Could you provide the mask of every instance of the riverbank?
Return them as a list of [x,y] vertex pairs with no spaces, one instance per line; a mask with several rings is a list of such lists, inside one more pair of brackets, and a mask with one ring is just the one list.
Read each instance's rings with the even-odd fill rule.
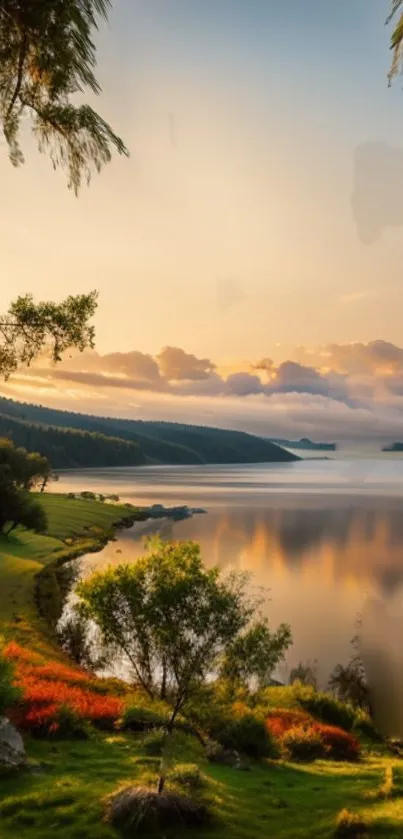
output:
[[0,568],[1,574],[0,597],[0,634],[17,641],[41,652],[61,656],[53,626],[60,615],[67,581],[64,569],[69,561],[87,553],[100,551],[121,527],[130,527],[136,521],[147,519],[146,507],[141,509],[91,500],[70,498],[62,494],[38,494],[38,500],[44,508],[48,519],[48,527],[45,534],[38,534],[18,528],[7,537],[0,535]]

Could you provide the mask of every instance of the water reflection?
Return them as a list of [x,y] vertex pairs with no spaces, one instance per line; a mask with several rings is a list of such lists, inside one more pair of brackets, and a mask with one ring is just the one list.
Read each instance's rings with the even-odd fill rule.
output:
[[133,561],[144,552],[144,537],[158,528],[165,538],[193,539],[201,544],[203,558],[208,565],[217,565],[224,569],[249,570],[253,575],[253,584],[266,590],[266,611],[274,625],[285,620],[292,625],[294,644],[281,675],[285,678],[289,669],[302,660],[317,659],[322,683],[336,663],[347,660],[351,652],[350,642],[355,632],[355,622],[368,596],[375,596],[386,602],[403,590],[403,542],[402,501],[397,498],[345,497],[329,496],[320,498],[306,494],[299,498],[282,496],[271,497],[267,505],[213,506],[207,514],[174,524],[168,521],[137,525],[129,531],[123,531],[118,542],[109,544],[103,552],[84,561],[82,572],[86,573],[96,565]]

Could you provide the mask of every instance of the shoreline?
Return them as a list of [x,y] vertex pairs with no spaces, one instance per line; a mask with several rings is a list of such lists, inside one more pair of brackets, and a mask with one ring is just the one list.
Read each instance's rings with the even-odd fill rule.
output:
[[[178,521],[191,517],[196,514],[207,513],[204,509],[184,506],[167,508],[163,505],[153,505],[145,507],[135,507],[131,505],[127,507],[127,514],[111,523],[110,530],[93,537],[89,542],[76,546],[72,545],[70,550],[60,556],[50,560],[34,577],[34,599],[39,618],[44,619],[48,627],[57,640],[56,627],[62,614],[66,599],[74,582],[74,574],[69,566],[73,562],[88,554],[101,552],[116,536],[119,531],[130,529],[137,523],[153,521],[165,518]],[[53,493],[63,497],[62,493]],[[67,503],[71,500],[66,498]]]

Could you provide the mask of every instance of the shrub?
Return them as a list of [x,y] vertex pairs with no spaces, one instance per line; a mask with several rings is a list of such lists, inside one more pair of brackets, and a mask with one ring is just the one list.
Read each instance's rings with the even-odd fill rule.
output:
[[223,727],[220,731],[215,732],[215,737],[223,747],[230,749],[234,749],[254,758],[277,756],[278,751],[273,737],[263,721],[250,712],[238,718],[227,720]]
[[133,704],[125,709],[121,720],[120,727],[125,730],[140,731],[152,728],[161,728],[167,722],[168,712],[163,709],[159,709],[155,710],[142,704]]
[[190,790],[199,790],[205,786],[205,781],[197,765],[195,764],[188,764],[185,763],[179,764],[169,773],[169,780],[170,780]]
[[13,664],[0,650],[0,716],[13,705],[20,698],[21,692],[15,682],[15,669]]
[[159,795],[155,791],[142,787],[130,787],[117,792],[108,800],[107,818],[113,825],[132,835],[156,830],[160,831],[171,827],[184,826],[192,827],[206,825],[210,820],[210,813],[206,804],[200,801],[195,801],[185,796],[169,791]]
[[283,709],[274,709],[269,715],[266,720],[266,725],[271,734],[276,738],[281,739],[284,734],[292,728],[307,725],[311,725],[313,721],[311,717],[307,713],[303,711]]
[[142,738],[142,744],[145,751],[149,756],[156,757],[161,757],[163,750],[166,736],[164,729],[160,728],[158,729],[153,729]]
[[300,706],[314,717],[327,724],[338,726],[348,731],[353,728],[356,717],[356,712],[351,706],[339,700],[331,694],[317,691],[311,687],[307,686],[298,685],[295,690],[297,700]]
[[312,727],[320,737],[325,748],[326,756],[333,760],[358,761],[360,754],[360,745],[358,740],[351,734],[338,727],[315,723]]
[[282,745],[286,756],[290,759],[298,761],[311,761],[321,758],[325,756],[325,748],[321,736],[313,727],[296,726],[285,733],[282,739]]
[[364,835],[365,835],[367,828],[365,821],[357,814],[345,809],[344,809],[337,815],[335,835],[339,839],[355,839]]

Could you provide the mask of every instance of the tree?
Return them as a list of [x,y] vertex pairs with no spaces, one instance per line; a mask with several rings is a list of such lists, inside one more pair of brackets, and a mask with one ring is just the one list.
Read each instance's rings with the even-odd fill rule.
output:
[[110,161],[113,147],[120,154],[129,154],[123,142],[89,104],[75,104],[75,96],[88,92],[99,95],[100,87],[94,74],[96,63],[96,50],[93,38],[101,20],[107,18],[111,0],[0,0],[0,118],[13,165],[17,166],[23,162],[24,158],[19,142],[20,123],[25,116],[29,117],[41,152],[48,151],[54,168],[61,167],[67,171],[69,188],[78,194],[83,178],[89,183],[93,170],[99,172],[103,165]]
[[[78,586],[77,591],[80,599],[78,609],[82,616],[95,622],[99,629],[106,649],[121,655],[130,663],[135,681],[152,697],[163,696],[171,703],[171,714],[167,726],[167,738],[172,735],[175,719],[186,703],[205,683],[208,676],[218,672],[221,662],[240,635],[253,625],[257,604],[246,594],[247,576],[234,574],[224,579],[217,568],[206,569],[202,563],[199,546],[193,542],[167,543],[158,538],[151,541],[148,554],[132,565],[121,565],[103,572],[98,572]],[[161,769],[158,791],[163,791],[165,770]]]
[[220,675],[234,687],[254,688],[258,690],[268,685],[274,669],[284,657],[285,653],[292,643],[291,631],[289,626],[282,623],[276,631],[270,631],[267,619],[260,619],[236,638],[228,647],[221,668]]
[[[398,73],[402,65],[403,53],[403,10],[395,25],[391,38],[391,49],[393,52],[391,67],[389,73],[389,84],[391,84],[393,79]],[[388,24],[395,19],[399,11],[403,6],[403,0],[392,0],[392,5],[391,10],[386,22]]]
[[364,666],[359,649],[359,636],[357,633],[351,641],[354,651],[353,655],[347,665],[337,664],[329,678],[329,688],[341,701],[348,702],[371,713],[371,706],[367,680]]
[[30,498],[29,494],[17,489],[6,468],[0,466],[0,533],[4,532],[7,536],[19,525],[38,532],[42,532],[46,530],[47,524],[46,515],[41,505]]
[[62,353],[74,347],[82,351],[86,348],[94,346],[95,329],[88,322],[97,309],[97,291],[87,294],[68,297],[60,303],[46,302],[35,303],[31,294],[19,297],[11,305],[6,315],[0,319],[0,374],[6,379],[21,365],[29,365],[43,351],[49,348],[54,362],[61,361]]
[[291,669],[289,680],[290,685],[296,682],[299,682],[304,685],[309,685],[316,689],[317,687],[317,661],[304,663],[300,661],[297,666]]
[[38,487],[43,490],[52,476],[52,468],[50,463],[47,458],[36,452],[29,452],[24,448],[15,446],[12,441],[6,438],[0,438],[0,468],[6,468],[16,488],[28,491]]

